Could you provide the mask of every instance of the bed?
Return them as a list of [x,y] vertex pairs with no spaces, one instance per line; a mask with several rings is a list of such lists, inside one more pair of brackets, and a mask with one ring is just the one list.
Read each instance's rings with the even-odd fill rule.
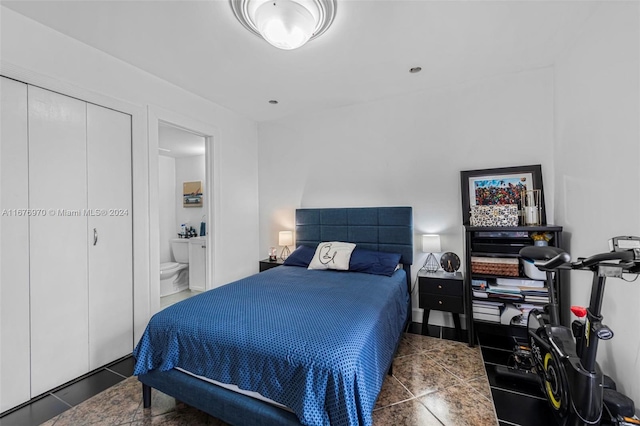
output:
[[198,295],[170,307],[153,316],[134,352],[136,363],[134,373],[143,384],[143,399],[145,408],[150,406],[151,387],[231,424],[240,425],[371,425],[374,404],[410,316],[410,268],[413,256],[412,211],[410,207],[379,207],[375,208],[302,209],[296,210],[296,247],[314,248],[324,241],[354,242],[360,251],[397,253],[401,268],[386,274],[324,270],[310,270],[302,266],[281,266]]

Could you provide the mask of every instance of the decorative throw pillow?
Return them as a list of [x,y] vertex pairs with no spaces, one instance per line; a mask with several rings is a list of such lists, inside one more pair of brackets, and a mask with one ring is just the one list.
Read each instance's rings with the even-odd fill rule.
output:
[[299,266],[307,268],[309,265],[315,253],[315,248],[310,247],[301,245],[292,252],[285,260],[283,264],[287,266]]
[[401,257],[399,253],[379,252],[360,248],[356,248],[351,255],[349,270],[353,272],[360,272],[378,275],[392,276],[397,268]]
[[314,255],[309,265],[308,269],[322,270],[326,269],[343,270],[348,270],[350,258],[356,244],[341,242],[321,242],[317,247]]

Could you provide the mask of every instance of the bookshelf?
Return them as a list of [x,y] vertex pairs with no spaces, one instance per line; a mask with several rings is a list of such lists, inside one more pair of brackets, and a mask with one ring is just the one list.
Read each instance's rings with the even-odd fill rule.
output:
[[[468,293],[466,298],[467,326],[469,333],[469,344],[473,346],[476,341],[476,333],[479,328],[485,333],[503,336],[526,336],[526,318],[529,310],[535,308],[542,309],[548,300],[548,289],[545,282],[545,274],[521,259],[518,253],[524,247],[534,245],[534,239],[544,235],[548,238],[548,245],[562,247],[562,227],[553,225],[506,227],[474,227],[465,225],[465,288]],[[562,308],[562,273],[555,273],[554,277],[558,303]],[[560,321],[564,318],[560,308]]]

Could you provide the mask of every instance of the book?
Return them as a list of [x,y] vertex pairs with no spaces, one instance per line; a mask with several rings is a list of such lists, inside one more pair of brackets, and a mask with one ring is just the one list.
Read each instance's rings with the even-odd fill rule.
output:
[[502,307],[504,306],[504,302],[484,300],[473,300],[472,303],[474,305],[494,306]]
[[547,296],[541,296],[525,295],[524,300],[525,302],[534,303],[540,303],[544,304],[549,303],[549,297]]
[[473,310],[474,316],[478,313],[485,313],[495,315],[500,315],[500,307],[489,306],[475,305],[473,306]]
[[538,288],[545,287],[545,283],[544,281],[525,279],[496,278],[496,284],[498,285],[514,287],[525,287]]
[[496,315],[483,313],[474,313],[474,316],[473,314],[475,320],[480,320],[498,323],[500,323],[500,315]]
[[480,290],[473,290],[473,295],[474,297],[483,298],[488,298],[488,294],[486,291]]

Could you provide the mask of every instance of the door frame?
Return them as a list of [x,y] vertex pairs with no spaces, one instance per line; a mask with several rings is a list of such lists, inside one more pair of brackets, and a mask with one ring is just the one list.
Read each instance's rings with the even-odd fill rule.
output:
[[207,228],[206,243],[207,247],[206,266],[206,290],[216,287],[216,255],[219,244],[218,230],[219,210],[219,143],[220,139],[218,127],[179,114],[157,106],[149,105],[147,109],[149,162],[148,161],[149,201],[149,259],[150,287],[149,298],[151,315],[160,310],[160,277],[159,273],[160,257],[159,224],[159,172],[158,161],[159,133],[158,126],[162,123],[202,136],[205,140],[205,164],[206,172],[205,177],[204,202],[207,208]]

